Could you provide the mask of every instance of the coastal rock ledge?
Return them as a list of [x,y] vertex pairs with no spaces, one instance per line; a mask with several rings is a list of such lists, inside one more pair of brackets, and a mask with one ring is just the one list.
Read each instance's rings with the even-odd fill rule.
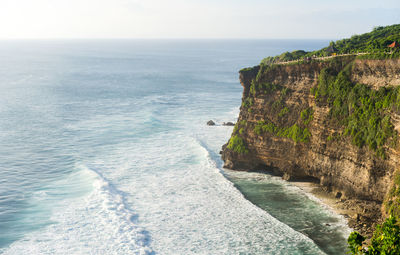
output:
[[[243,89],[242,104],[237,122],[229,142],[222,147],[222,157],[226,168],[238,170],[262,170],[282,176],[287,180],[309,179],[319,183],[328,191],[336,194],[338,201],[344,203],[352,200],[357,215],[350,226],[368,235],[372,230],[361,229],[365,224],[372,225],[379,222],[386,212],[382,206],[393,183],[395,172],[398,168],[400,160],[399,142],[395,143],[389,139],[382,147],[381,154],[367,145],[357,146],[354,137],[345,134],[343,125],[332,117],[332,104],[317,99],[315,91],[321,81],[321,73],[328,68],[332,74],[337,76],[342,70],[346,69],[352,84],[362,83],[372,90],[400,86],[400,59],[379,60],[361,59],[349,56],[337,58],[332,61],[319,61],[289,65],[259,66],[244,69],[239,72]],[[400,124],[400,118],[394,111],[389,114],[392,127],[396,135]]]

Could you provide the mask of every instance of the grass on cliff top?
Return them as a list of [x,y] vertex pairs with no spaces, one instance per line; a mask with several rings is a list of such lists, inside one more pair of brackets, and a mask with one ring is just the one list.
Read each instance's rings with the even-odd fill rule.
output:
[[357,56],[357,59],[374,59],[378,60],[391,59],[399,59],[400,57],[400,50],[397,50],[389,54],[388,52],[381,52],[373,53],[362,55]]
[[[352,36],[351,38],[339,40],[335,42],[331,42],[329,46],[319,50],[308,52],[302,50],[298,50],[291,52],[285,52],[280,55],[272,57],[266,57],[261,61],[261,65],[271,65],[275,63],[280,62],[303,59],[305,57],[317,56],[318,57],[329,56],[328,48],[332,47],[336,50],[337,54],[343,54],[363,52],[366,53],[373,53],[375,59],[400,58],[399,51],[392,55],[378,53],[387,53],[391,51],[387,46],[395,41],[400,42],[400,24],[393,25],[382,27],[375,27],[371,32]],[[368,56],[363,57],[368,59]]]

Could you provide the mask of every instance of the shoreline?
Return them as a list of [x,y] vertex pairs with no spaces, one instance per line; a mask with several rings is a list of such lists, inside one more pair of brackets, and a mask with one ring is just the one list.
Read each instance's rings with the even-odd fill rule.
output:
[[322,204],[335,213],[344,217],[347,225],[352,231],[357,231],[368,239],[372,237],[373,232],[376,226],[377,222],[379,223],[381,219],[379,207],[382,205],[375,202],[341,197],[336,193],[328,191],[327,188],[317,183],[306,181],[287,181],[292,185],[296,186],[306,193],[311,195],[317,199]]

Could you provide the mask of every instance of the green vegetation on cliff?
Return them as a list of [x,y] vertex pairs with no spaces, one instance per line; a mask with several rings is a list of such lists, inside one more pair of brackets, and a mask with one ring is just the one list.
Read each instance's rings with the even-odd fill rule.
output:
[[303,58],[305,56],[309,53],[308,52],[301,50],[295,50],[297,51],[290,52],[286,52],[274,57],[267,57],[262,60],[262,64],[266,65],[270,65],[274,63],[281,62],[289,61]]
[[248,153],[248,149],[247,149],[243,140],[240,136],[236,135],[235,135],[233,136],[232,136],[228,144],[227,148],[238,153],[242,154],[246,154]]
[[[375,52],[382,52],[389,51],[388,45],[395,41],[400,42],[400,24],[395,24],[397,25],[375,27],[371,32],[358,35],[353,35],[351,38],[339,40],[334,43],[333,44],[339,54],[347,53],[368,52],[374,53]],[[312,52],[310,55],[314,54],[317,55],[322,55],[326,54],[327,47],[317,51]]]
[[400,171],[395,171],[393,178],[392,185],[388,193],[384,202],[384,209],[387,214],[390,215],[382,224],[377,226],[370,243],[372,243],[367,247],[363,246],[364,237],[357,232],[352,232],[348,238],[349,247],[351,254],[358,255],[396,255],[400,254],[400,221],[399,223],[400,215]]
[[[264,81],[264,77],[274,70],[275,66],[267,66],[263,65],[258,71],[256,78],[251,81],[249,89],[249,94],[243,99],[242,106],[245,110],[246,108],[249,113],[253,112],[253,105],[256,97],[262,98],[267,95],[272,98],[266,107],[272,111],[277,113],[278,121],[273,122],[271,121],[260,121],[253,127],[256,134],[260,135],[263,133],[268,133],[280,137],[285,137],[290,139],[297,143],[298,142],[308,142],[311,136],[311,133],[308,128],[309,123],[313,120],[313,112],[312,108],[304,109],[301,113],[298,109],[298,113],[294,112],[286,105],[286,99],[292,91],[290,88],[277,84]],[[290,126],[284,125],[286,117],[289,115],[289,111],[291,115],[298,114],[297,121]],[[249,69],[246,71],[250,71],[253,69]]]
[[251,108],[250,108],[253,104],[253,99],[248,97],[248,98],[245,99],[242,103],[242,107],[246,108],[250,111]]
[[[396,146],[398,134],[393,125],[391,118],[397,119],[400,112],[400,84],[377,88],[355,82],[364,73],[380,77],[397,73],[397,61],[360,61],[360,59],[387,59],[400,58],[400,48],[388,48],[389,43],[400,42],[400,24],[391,26],[374,28],[372,32],[333,42],[327,47],[313,52],[297,51],[284,53],[278,56],[265,58],[259,66],[242,70],[246,87],[242,107],[247,110],[241,112],[242,118],[248,119],[249,123],[237,126],[228,146],[232,150],[242,154],[248,152],[243,139],[250,143],[251,139],[257,139],[256,135],[271,136],[288,138],[297,143],[308,143],[312,135],[311,131],[318,130],[313,140],[326,139],[328,146],[350,142],[361,149],[353,153],[359,158],[365,151],[373,166],[367,169],[372,178],[380,179],[384,170],[389,177],[391,168],[385,169],[387,156],[392,161],[396,159],[390,148]],[[352,254],[400,254],[400,171],[394,173],[392,186],[388,187],[388,191],[384,201],[383,215],[390,215],[375,231],[368,247],[364,244],[365,238],[355,231],[347,239]],[[296,84],[297,72],[312,79],[318,74],[318,84],[307,93],[302,84],[298,84],[301,88],[295,88],[295,84],[290,83],[286,80],[292,79]],[[331,55],[332,51],[338,54],[349,54],[340,57],[320,58],[308,58],[313,56],[320,57]],[[292,92],[287,86],[294,88],[296,92],[292,98],[285,97]],[[315,109],[318,122],[311,125]],[[371,191],[369,186],[362,189],[358,194]],[[278,63],[291,60],[305,60],[282,64]],[[376,198],[382,202],[384,192],[377,192],[383,195]],[[390,71],[381,70],[386,66],[390,66]],[[324,109],[329,109],[329,115],[324,114]],[[286,65],[299,65],[292,68]],[[273,83],[283,81],[281,85]],[[367,67],[371,70],[360,70]],[[249,138],[245,136],[249,131]]]
[[328,52],[333,49],[338,54],[367,53],[372,53],[365,55],[360,55],[359,58],[377,59],[398,58],[400,57],[400,53],[398,50],[390,54],[386,54],[392,51],[388,46],[395,41],[400,43],[400,23],[395,25],[380,27],[375,27],[371,32],[352,36],[351,38],[339,40],[335,42],[331,42],[329,46],[319,50],[308,52],[302,50],[298,50],[291,52],[286,52],[274,57],[266,57],[261,61],[261,65],[272,65],[276,63],[294,60],[300,60],[306,57],[310,57],[314,56],[321,57],[328,56],[332,53]]
[[363,242],[365,238],[357,232],[352,232],[349,237],[348,240],[349,247],[351,254],[356,255],[396,255],[400,254],[400,228],[399,223],[396,217],[391,216],[385,220],[385,221],[382,225],[378,225],[375,231],[371,240],[371,244],[367,248],[363,247]]
[[312,121],[313,117],[313,110],[312,108],[308,108],[302,111],[300,116],[302,121],[306,126]]
[[393,181],[392,185],[385,199],[384,203],[384,207],[385,211],[387,214],[392,215],[397,218],[400,218],[400,171],[396,171],[394,174]]
[[[256,80],[252,80],[250,88],[250,94],[253,96],[255,96],[257,92],[260,92],[264,94],[270,94],[276,91],[284,90],[283,92],[286,96],[287,90],[287,88],[283,88],[283,87],[277,84],[273,84],[268,82],[261,82]],[[259,74],[261,70],[262,73],[264,71],[260,69]]]
[[351,63],[337,74],[333,68],[323,68],[319,76],[319,82],[317,88],[312,90],[318,103],[327,103],[330,107],[330,114],[336,121],[344,127],[343,135],[352,137],[352,143],[359,147],[367,145],[370,149],[375,151],[379,157],[385,158],[385,145],[389,139],[394,143],[396,141],[397,133],[390,121],[390,112],[400,107],[400,87],[394,88],[389,88],[381,87],[378,91],[362,84],[355,84],[350,81]]
[[275,135],[279,137],[285,137],[291,139],[295,142],[308,142],[311,136],[311,134],[307,127],[302,127],[296,124],[293,125],[289,127],[280,127],[271,122],[259,121],[256,125],[254,129],[254,132],[259,135],[265,132]]

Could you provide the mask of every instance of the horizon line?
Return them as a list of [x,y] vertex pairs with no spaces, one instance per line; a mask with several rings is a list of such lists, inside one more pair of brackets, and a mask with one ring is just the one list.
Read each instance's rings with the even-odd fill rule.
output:
[[33,40],[32,41],[55,40],[339,40],[341,39],[325,38],[241,38],[231,37],[227,38],[219,37],[195,37],[191,38],[179,37],[158,37],[160,38],[154,37],[114,37],[96,37],[92,38],[84,37],[58,37],[50,38],[52,37],[44,38],[24,38],[0,38],[0,41]]

